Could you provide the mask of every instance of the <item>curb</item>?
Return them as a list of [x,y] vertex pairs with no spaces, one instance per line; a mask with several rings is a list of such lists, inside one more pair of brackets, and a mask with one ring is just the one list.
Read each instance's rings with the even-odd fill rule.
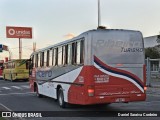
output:
[[160,85],[155,86],[151,85],[152,88],[160,88]]
[[151,85],[147,85],[147,87],[154,88],[160,88],[160,85],[153,85],[149,84]]

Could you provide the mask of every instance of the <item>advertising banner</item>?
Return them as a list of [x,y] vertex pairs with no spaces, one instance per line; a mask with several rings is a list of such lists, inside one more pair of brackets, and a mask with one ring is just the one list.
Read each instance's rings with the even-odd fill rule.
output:
[[26,38],[31,39],[32,37],[32,28],[30,27],[15,27],[7,26],[6,29],[6,37],[9,38]]

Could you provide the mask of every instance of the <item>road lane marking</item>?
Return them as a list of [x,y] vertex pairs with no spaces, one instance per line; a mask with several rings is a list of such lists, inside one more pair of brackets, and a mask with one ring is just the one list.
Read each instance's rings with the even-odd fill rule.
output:
[[160,94],[147,94],[147,96],[160,96]]
[[[1,106],[6,109],[5,111],[13,112],[13,110],[12,110],[4,105],[5,104],[0,103],[0,107]],[[16,117],[13,119],[20,120],[27,120],[25,118],[17,117]],[[7,119],[8,120],[11,118]]]
[[10,86],[17,89],[22,89],[20,87],[16,86]]
[[151,103],[151,102],[155,103],[159,103],[160,101],[146,101],[142,103]]
[[35,92],[27,92],[23,93],[10,93],[4,94],[0,94],[0,96],[7,95],[20,95],[29,94],[33,94]]
[[6,87],[2,87],[2,88],[8,90],[12,88]]
[[31,87],[28,85],[24,85],[20,87],[27,88],[27,89]]
[[7,107],[1,103],[0,102],[0,106],[4,107],[6,110],[11,111],[13,111]]

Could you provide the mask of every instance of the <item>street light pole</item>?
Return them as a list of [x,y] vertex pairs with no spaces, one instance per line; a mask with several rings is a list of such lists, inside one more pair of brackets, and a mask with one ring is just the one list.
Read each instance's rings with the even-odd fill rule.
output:
[[9,49],[9,60],[13,59],[12,58],[12,53]]
[[98,28],[101,24],[101,20],[100,9],[100,0],[98,0]]

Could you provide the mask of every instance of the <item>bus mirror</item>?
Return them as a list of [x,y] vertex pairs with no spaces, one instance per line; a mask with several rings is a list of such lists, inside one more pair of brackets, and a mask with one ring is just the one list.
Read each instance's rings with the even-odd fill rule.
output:
[[31,58],[27,60],[30,62],[31,60]]
[[4,66],[2,66],[1,69],[2,71],[4,68]]
[[30,63],[29,65],[29,69],[32,69],[33,67],[33,63]]

